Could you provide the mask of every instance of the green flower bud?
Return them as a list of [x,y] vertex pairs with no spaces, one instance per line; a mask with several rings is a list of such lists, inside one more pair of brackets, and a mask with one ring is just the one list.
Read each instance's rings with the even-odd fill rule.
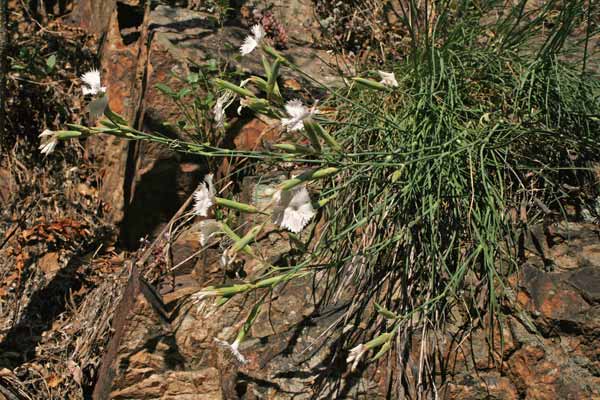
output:
[[229,208],[234,209],[247,213],[259,213],[260,211],[254,206],[219,197],[215,197],[215,203],[222,206]]
[[246,97],[255,97],[253,93],[249,90],[236,85],[224,80],[218,79],[214,79],[214,83],[221,88],[224,89],[230,90],[236,93],[241,96]]
[[379,82],[368,79],[357,77],[355,77],[351,79],[358,83],[369,88],[382,91],[387,91],[388,89],[386,86]]
[[295,178],[290,179],[283,182],[282,181],[281,190],[288,190],[305,182],[324,178],[335,174],[339,172],[339,168],[334,167],[322,168],[324,169],[312,170],[308,171]]

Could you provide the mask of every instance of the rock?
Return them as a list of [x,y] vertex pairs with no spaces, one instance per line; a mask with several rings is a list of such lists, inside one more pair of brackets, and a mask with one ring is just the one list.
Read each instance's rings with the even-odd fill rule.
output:
[[[122,115],[130,122],[134,122],[140,95],[136,85],[139,50],[139,43],[127,45],[123,42],[119,27],[117,10],[113,10],[101,55],[101,75],[109,97],[109,105],[112,110]],[[127,199],[125,187],[129,142],[111,135],[100,135],[87,140],[85,148],[99,160],[102,183],[99,193],[100,197],[105,205],[107,219],[117,226],[123,221]],[[108,2],[98,2],[104,4]]]
[[[139,289],[134,302],[125,307],[127,324],[117,328],[119,346],[113,357],[106,360],[115,377],[108,384],[105,378],[99,386],[108,390],[112,399],[193,398],[191,390],[195,381],[203,382],[195,393],[202,393],[208,399],[259,398],[310,399],[315,393],[311,386],[327,365],[336,364],[341,372],[345,365],[344,358],[336,355],[333,345],[340,332],[323,335],[333,322],[339,319],[343,309],[334,303],[321,314],[314,305],[323,294],[322,288],[313,284],[311,276],[287,282],[264,300],[260,313],[240,349],[248,361],[247,365],[238,364],[226,349],[217,346],[214,338],[232,343],[254,303],[262,297],[261,291],[235,297],[219,308],[211,297],[192,304],[187,296],[199,289],[192,280],[163,295],[168,304],[158,301],[168,312],[167,318],[172,329],[166,329],[163,319],[145,295]],[[321,392],[332,398],[354,398],[375,399],[380,398],[378,382],[367,379],[347,379],[338,374],[340,386],[326,385]],[[215,250],[207,259],[199,255],[194,271],[202,267],[203,272],[194,274],[210,284],[217,284],[223,281],[224,271],[218,265],[219,252]],[[196,223],[176,238],[173,248],[174,259],[186,259],[198,249]],[[252,188],[243,192],[249,202],[256,205],[265,200],[260,194],[275,186],[284,176],[267,180],[248,178],[244,184]],[[259,252],[265,259],[275,260],[291,248],[273,243],[271,235],[267,234],[258,239]],[[339,301],[344,302],[350,300],[342,296]],[[280,243],[289,243],[281,237]]]
[[[244,39],[248,34],[248,29],[232,26],[225,26],[219,30],[211,31],[199,36],[191,34],[184,30],[173,30],[157,32],[155,40],[160,42],[163,47],[168,48],[174,58],[180,60],[190,60],[199,64],[203,64],[210,59],[227,60],[238,70],[246,74],[265,75],[264,69],[259,52],[254,52],[240,59],[239,49]],[[281,52],[306,73],[316,79],[328,85],[339,85],[344,84],[335,69],[330,65],[335,65],[335,57],[325,51],[308,47],[291,47]],[[318,89],[311,81],[287,68],[283,68],[281,75],[285,79],[294,78],[307,88]]]
[[[133,266],[129,280],[121,301],[117,308],[113,324],[115,330],[102,361],[97,383],[94,389],[94,399],[120,398],[122,390],[135,392],[135,388],[138,382],[154,374],[160,374],[166,369],[180,365],[184,362],[179,355],[159,300],[154,293],[149,293],[148,288],[144,288],[137,271],[137,267]],[[141,398],[147,398],[145,393]]]
[[76,2],[72,11],[68,17],[67,22],[85,29],[89,32],[95,34],[103,34],[106,30],[116,4],[116,0],[83,0]]
[[[231,25],[218,29],[212,16],[206,13],[160,4],[144,19],[144,10],[139,1],[118,2],[105,1],[96,3],[81,2],[74,15],[84,26],[94,26],[93,32],[106,32],[106,39],[101,56],[103,82],[108,88],[111,109],[148,131],[157,131],[169,137],[185,140],[196,140],[177,127],[181,111],[174,101],[156,88],[157,82],[166,85],[176,92],[186,86],[182,81],[190,72],[189,62],[201,64],[212,58],[236,60],[239,47],[248,31]],[[146,142],[128,142],[106,135],[88,139],[86,148],[101,162],[102,185],[99,191],[108,218],[112,223],[121,227],[121,241],[126,247],[136,248],[141,237],[153,234],[161,224],[165,223],[196,188],[200,178],[207,172],[206,162],[198,157],[181,155],[162,145]],[[328,66],[328,62],[334,60],[326,52],[305,47],[292,47],[284,52],[293,61],[311,75],[329,84],[341,84],[336,71]],[[279,133],[263,120],[254,119],[247,122],[243,121],[237,132],[233,132],[232,144],[243,149],[255,148],[263,140],[273,140]],[[258,53],[235,62],[238,69],[247,73],[265,74]],[[285,19],[305,19],[311,6],[308,1],[293,2],[294,8],[283,12]],[[287,69],[283,74],[285,78],[295,78],[302,85],[310,82]],[[91,15],[98,15],[98,21],[85,21]],[[305,10],[299,15],[294,10]]]
[[156,33],[163,32],[184,33],[190,37],[202,35],[210,32],[218,28],[215,18],[211,14],[179,7],[174,7],[161,4],[154,8],[151,13],[149,28]]
[[312,44],[315,37],[320,37],[320,28],[315,16],[313,0],[275,0],[271,2],[274,15],[278,21],[282,24],[285,29],[290,42],[295,45],[303,45]]
[[[88,140],[88,149],[101,160],[103,179],[100,196],[106,205],[109,218],[113,223],[122,226],[121,238],[126,247],[136,247],[140,238],[153,232],[160,224],[166,222],[194,190],[205,169],[197,157],[183,156],[159,144],[147,142],[129,142],[107,135]],[[111,110],[121,114],[133,124],[136,120],[136,116],[142,113],[142,128],[151,131],[166,131],[161,122],[172,122],[175,127],[174,116],[179,113],[176,105],[155,88],[157,82],[182,86],[181,82],[171,78],[171,71],[179,65],[160,44],[158,40],[153,40],[149,49],[145,47],[147,41],[141,36],[135,41],[126,43],[118,19],[128,10],[120,8],[114,11],[109,24],[106,43],[102,51],[102,75],[108,90]],[[147,75],[146,89],[142,87],[144,69]]]
[[526,344],[512,355],[508,363],[510,368],[509,373],[519,389],[527,399],[571,399],[598,398],[600,394],[600,378],[591,375],[589,371],[573,362],[567,353],[559,347],[553,346],[550,341]]
[[[600,289],[593,285],[600,283],[596,278],[597,269],[584,269],[572,274],[568,273],[546,273],[525,263],[523,270],[521,285],[525,293],[521,293],[517,296],[523,306],[527,307],[534,315],[539,316],[539,326],[548,332],[555,329],[561,332],[567,333],[589,331],[595,330],[597,322],[595,318],[589,318],[595,314],[589,314],[593,307],[583,298],[586,296],[594,298],[596,290]],[[586,289],[582,292],[573,287],[573,283],[581,285]],[[582,281],[588,280],[587,276],[591,279],[583,285]]]
[[590,303],[596,304],[600,302],[600,263],[593,267],[588,267],[582,268],[574,272],[567,278],[567,282],[576,288],[586,301]]
[[115,391],[110,394],[110,399],[121,400],[141,399],[182,400],[196,400],[200,398],[208,400],[220,400],[224,399],[219,386],[219,379],[218,370],[214,368],[207,368],[207,369],[196,371],[175,371],[161,375],[153,374],[146,377],[142,377],[127,388]]
[[491,337],[489,331],[478,329],[472,332],[470,336],[466,336],[464,331],[457,329],[461,336],[454,337],[446,343],[450,344],[445,353],[450,362],[453,367],[451,373],[455,371],[473,370],[487,370],[502,366],[504,361],[505,354],[509,354],[517,348],[517,344],[507,323],[502,328],[495,321],[494,328]]
[[238,131],[233,133],[234,137],[234,144],[236,149],[245,150],[259,150],[264,149],[263,142],[272,142],[280,136],[280,130],[281,130],[279,121],[269,120],[262,118],[254,118],[249,121],[242,124]]
[[560,370],[556,364],[545,360],[546,353],[542,347],[538,345],[526,345],[514,354],[509,362],[511,367],[511,373],[515,376],[526,393],[526,398],[537,399],[556,399],[558,396],[556,385],[559,379]]
[[597,242],[600,232],[598,225],[561,222],[544,227],[540,225],[533,227],[527,236],[525,246],[525,252],[529,262],[536,265],[542,265],[556,267],[563,270],[573,270],[585,266],[600,265],[600,247]]
[[500,372],[484,372],[476,375],[467,373],[454,377],[447,386],[445,398],[449,400],[477,400],[485,398],[491,400],[516,400],[520,398],[519,394],[516,388],[509,378],[500,375]]
[[582,246],[580,256],[582,265],[587,266],[591,266],[600,267],[600,244],[596,243]]
[[173,261],[173,268],[177,267],[176,274],[179,275],[191,272],[199,256],[198,252],[202,247],[200,243],[200,223],[196,223],[181,233],[175,240],[171,247],[171,253]]

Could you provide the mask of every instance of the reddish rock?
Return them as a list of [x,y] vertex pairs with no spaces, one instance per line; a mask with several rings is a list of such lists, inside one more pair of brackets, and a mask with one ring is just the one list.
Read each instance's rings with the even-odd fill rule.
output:
[[238,132],[235,133],[234,143],[236,149],[245,150],[259,150],[263,149],[263,141],[271,142],[278,138],[280,133],[280,126],[279,121],[268,121],[263,118],[254,118],[241,126]]
[[[138,42],[128,45],[124,44],[119,28],[118,15],[115,8],[112,13],[106,34],[105,44],[101,52],[101,75],[109,97],[109,105],[112,110],[122,115],[133,124],[136,113],[140,95],[137,84],[137,73],[140,50]],[[99,194],[106,207],[106,215],[107,219],[117,225],[121,223],[125,214],[125,207],[127,200],[125,196],[125,181],[126,177],[129,142],[111,135],[102,135],[88,139],[86,146],[87,150],[98,158],[101,164],[100,171],[102,178],[102,184]],[[108,2],[99,2],[103,4]]]
[[82,0],[74,2],[75,3],[72,11],[68,18],[68,21],[73,24],[85,29],[89,32],[95,34],[103,34],[106,30],[116,4],[116,0]]
[[526,394],[526,398],[543,400],[544,399],[557,399],[557,389],[556,384],[559,379],[560,371],[559,366],[545,359],[546,354],[543,348],[538,345],[527,345],[514,353],[509,362],[510,371],[519,386]]
[[522,268],[521,287],[526,294],[518,294],[517,298],[519,302],[539,317],[544,329],[560,329],[570,331],[574,329],[585,329],[585,315],[590,310],[590,306],[579,292],[570,285],[567,280],[571,276],[567,273],[546,273],[526,263]]
[[482,399],[497,400],[516,400],[520,398],[519,394],[516,388],[509,378],[502,376],[497,372],[484,372],[479,374],[466,374],[454,377],[445,389],[445,394],[444,398],[448,400],[478,400]]

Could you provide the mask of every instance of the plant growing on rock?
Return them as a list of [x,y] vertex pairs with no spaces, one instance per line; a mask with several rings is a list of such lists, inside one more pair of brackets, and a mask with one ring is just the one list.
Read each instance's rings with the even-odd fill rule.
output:
[[[198,302],[215,297],[220,305],[237,296],[256,291],[263,296],[292,279],[308,275],[328,277],[332,283],[329,298],[332,302],[340,291],[350,294],[344,317],[335,323],[347,333],[347,362],[354,370],[370,355],[374,361],[393,349],[403,353],[410,345],[409,335],[417,332],[425,339],[458,312],[473,319],[487,308],[498,316],[508,276],[517,264],[515,245],[524,222],[510,217],[520,208],[530,221],[541,218],[545,209],[559,210],[569,195],[560,184],[566,180],[585,181],[590,162],[599,160],[600,120],[598,116],[600,80],[586,68],[590,55],[586,39],[579,58],[574,58],[570,34],[577,21],[586,18],[582,1],[565,4],[556,18],[553,1],[527,13],[519,5],[499,19],[482,23],[496,5],[494,1],[479,9],[467,3],[443,2],[435,16],[422,16],[423,24],[407,24],[413,41],[406,61],[387,66],[386,71],[370,70],[348,80],[343,88],[330,88],[299,69],[292,61],[269,45],[260,26],[255,26],[241,48],[242,55],[261,52],[265,76],[251,76],[240,84],[219,78],[211,82],[222,92],[214,110],[215,119],[225,127],[226,109],[237,101],[241,107],[280,120],[284,138],[267,150],[245,151],[222,148],[215,142],[195,143],[176,140],[132,128],[106,106],[99,127],[68,126],[84,136],[101,133],[162,143],[175,149],[211,157],[245,158],[267,165],[290,164],[302,172],[280,183],[268,206],[261,208],[218,196],[210,180],[196,193],[196,213],[203,217],[212,217],[203,238],[223,233],[232,243],[222,256],[223,264],[230,264],[240,251],[257,260],[261,267],[241,284],[206,288],[194,296]],[[293,266],[277,266],[265,261],[253,247],[265,224],[261,223],[237,233],[230,225],[237,213],[265,214],[290,233],[290,238],[305,243]],[[279,89],[280,73],[289,68],[328,91],[329,95],[322,103],[285,99]],[[238,350],[263,301],[259,300],[247,317],[243,330],[229,347],[239,360],[244,359]],[[431,379],[435,369],[421,363],[420,378]],[[418,9],[412,0],[404,18],[409,22]],[[550,15],[554,18],[553,29],[541,32]],[[431,351],[422,340],[422,360]],[[314,217],[320,228],[306,229]],[[320,112],[325,105],[335,112]]]

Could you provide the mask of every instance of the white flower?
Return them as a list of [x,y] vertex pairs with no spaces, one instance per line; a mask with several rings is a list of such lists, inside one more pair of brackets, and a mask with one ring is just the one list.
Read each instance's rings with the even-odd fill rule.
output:
[[282,118],[281,122],[284,127],[286,127],[289,132],[293,131],[302,130],[304,127],[304,121],[310,119],[314,115],[318,113],[318,110],[316,110],[316,103],[310,109],[302,104],[302,103],[299,99],[295,99],[287,102],[285,106],[286,111],[291,118]]
[[208,216],[208,211],[210,207],[214,204],[215,190],[213,184],[213,174],[208,174],[204,179],[204,181],[201,186],[193,194],[195,202],[194,207],[194,212],[196,215],[205,217]]
[[397,81],[393,72],[389,73],[384,71],[378,71],[379,74],[382,79],[380,83],[386,86],[393,87],[397,87],[399,86]]
[[266,34],[261,24],[257,24],[252,27],[251,30],[252,35],[246,37],[240,49],[241,54],[244,55],[250,54],[255,48],[259,46],[260,43],[264,38]]
[[224,126],[225,118],[225,111],[231,104],[235,98],[234,92],[227,90],[218,98],[216,103],[213,109],[214,119],[217,128],[220,128]]
[[308,190],[303,186],[289,190],[277,191],[273,197],[276,203],[273,215],[273,222],[288,230],[295,233],[299,233],[309,222],[314,217],[316,213],[312,205]]
[[192,301],[193,305],[201,302],[206,298],[219,296],[219,293],[214,289],[207,288],[195,293],[191,296]]
[[58,143],[58,139],[55,132],[50,130],[46,129],[39,135],[41,143],[39,149],[41,153],[47,155],[52,153]]
[[220,258],[220,263],[221,267],[225,268],[229,267],[232,263],[234,263],[236,259],[236,255],[235,253],[230,251],[232,249],[228,249],[223,252],[223,253]]
[[83,81],[84,85],[82,89],[84,95],[90,94],[92,95],[96,95],[99,93],[106,93],[106,87],[101,86],[101,80],[100,73],[96,68],[86,73],[81,76],[81,80]]
[[350,350],[350,352],[346,360],[347,364],[353,363],[352,364],[351,369],[351,371],[354,371],[358,365],[358,364],[363,356],[368,350],[363,344],[359,344],[359,345]]
[[248,108],[250,104],[250,102],[247,98],[243,98],[240,100],[240,104],[238,108],[237,107],[237,112],[241,117],[241,113],[243,109],[244,108]]
[[202,220],[199,224],[199,241],[202,246],[206,246],[213,237],[222,232],[221,226],[219,222],[214,219],[208,219]]
[[238,362],[244,365],[248,363],[247,359],[243,356],[239,350],[239,348],[240,342],[237,340],[230,344],[228,342],[221,340],[217,338],[214,338],[214,340],[219,346],[224,348],[228,350],[235,358]]

